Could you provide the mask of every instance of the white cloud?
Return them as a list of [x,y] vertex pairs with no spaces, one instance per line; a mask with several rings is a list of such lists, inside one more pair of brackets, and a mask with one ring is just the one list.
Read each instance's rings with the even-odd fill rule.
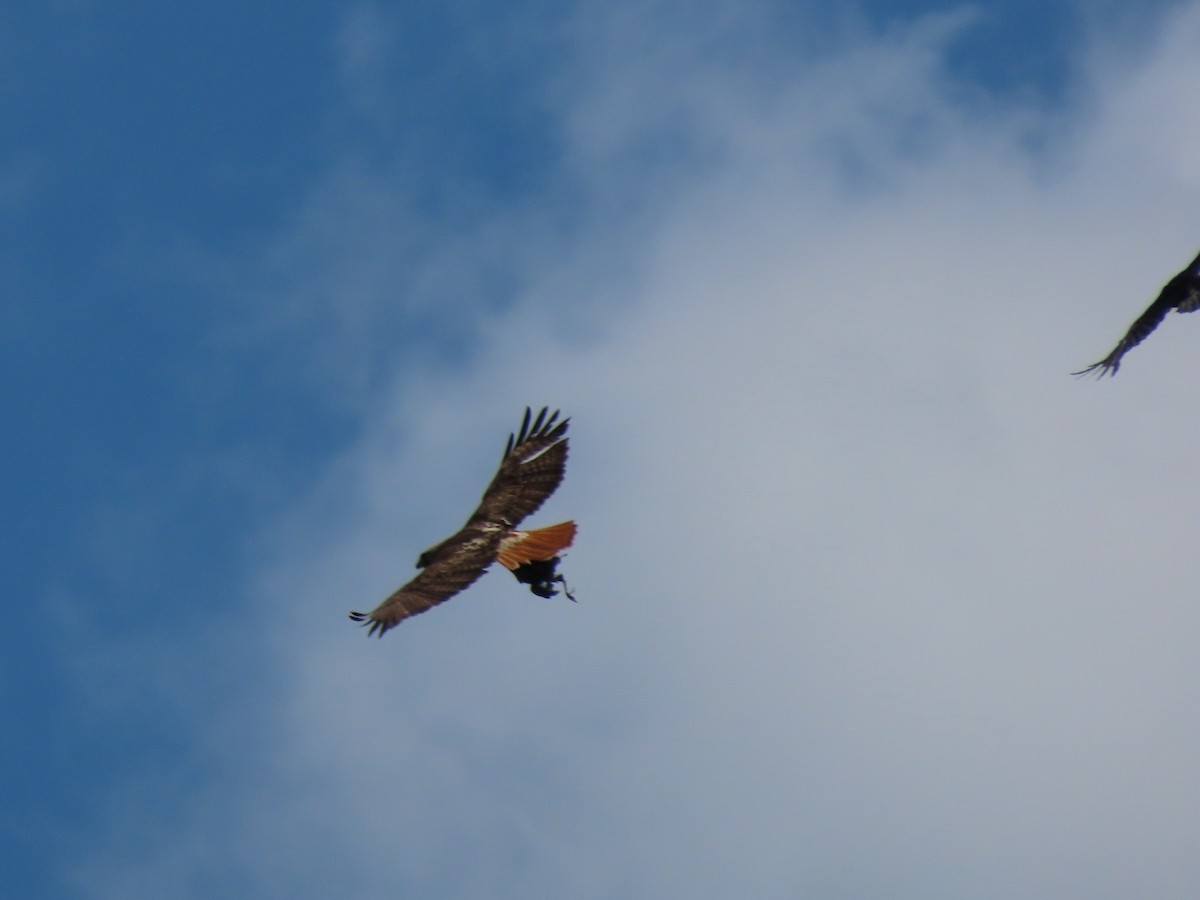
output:
[[[1066,374],[1104,354],[1156,288],[1195,251],[1194,119],[1186,107],[1200,7],[1174,18],[1172,36],[1131,72],[1096,66],[1092,117],[1065,121],[1051,172],[1022,147],[1031,116],[1020,110],[964,111],[936,63],[941,26],[858,43],[769,87],[689,48],[678,26],[667,72],[610,44],[592,83],[565,113],[576,178],[594,171],[603,194],[645,122],[687,106],[678,141],[707,149],[622,214],[610,207],[571,251],[527,268],[516,307],[480,315],[483,349],[452,378],[407,369],[373,412],[365,436],[274,540],[258,587],[270,669],[242,706],[271,703],[260,734],[224,734],[220,754],[247,754],[190,806],[178,831],[85,868],[113,897],[150,884],[158,896],[207,896],[200,872],[214,868],[268,896],[606,896],[1189,897],[1200,887],[1190,835],[1200,788],[1194,776],[1197,611],[1189,533],[1197,496],[1187,466],[1197,435],[1185,388],[1194,369],[1195,321],[1170,319],[1109,382],[1077,382]],[[371,643],[339,616],[382,596],[410,573],[411,560],[470,511],[523,404],[545,401],[575,417],[568,481],[539,519],[576,516],[582,531],[565,567],[581,603],[541,602],[495,572],[463,596]]]

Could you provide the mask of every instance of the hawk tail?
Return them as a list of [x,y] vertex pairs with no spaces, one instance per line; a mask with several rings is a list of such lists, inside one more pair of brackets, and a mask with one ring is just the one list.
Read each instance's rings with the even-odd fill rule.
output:
[[576,534],[576,524],[572,521],[566,521],[558,524],[526,531],[513,531],[501,542],[497,555],[498,561],[508,569],[513,570],[526,563],[552,559],[562,550],[570,547]]

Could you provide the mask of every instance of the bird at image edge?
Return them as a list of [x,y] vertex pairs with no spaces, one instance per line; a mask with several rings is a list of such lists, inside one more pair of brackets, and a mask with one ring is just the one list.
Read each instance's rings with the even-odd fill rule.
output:
[[1155,300],[1135,321],[1121,340],[1108,356],[1080,371],[1071,374],[1079,376],[1096,372],[1099,378],[1106,374],[1115,375],[1119,368],[1122,357],[1152,333],[1173,308],[1180,313],[1196,311],[1200,305],[1200,254],[1195,259],[1164,286]]
[[519,432],[509,436],[502,460],[477,509],[460,531],[421,554],[416,565],[422,571],[369,613],[350,612],[351,619],[369,626],[368,634],[381,636],[406,618],[423,612],[457,594],[478,579],[494,561],[498,561],[541,597],[555,596],[554,583],[561,583],[567,597],[574,600],[557,568],[559,552],[571,546],[577,530],[572,520],[534,530],[518,530],[517,526],[540,507],[562,482],[568,451],[568,419],[558,420],[559,412],[543,407],[535,419],[527,406]]

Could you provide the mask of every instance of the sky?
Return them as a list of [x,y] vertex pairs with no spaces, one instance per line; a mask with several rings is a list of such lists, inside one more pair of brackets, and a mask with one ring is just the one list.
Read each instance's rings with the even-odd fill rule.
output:
[[[1200,247],[1200,3],[1020,2],[445,2],[0,3],[0,269],[0,346],[6,627],[0,631],[0,869],[13,895],[44,898],[1009,898],[1191,898],[1200,894],[1200,704],[1200,566],[1191,540],[1200,489],[1190,475],[1200,323],[1174,314],[1108,380],[1078,379]],[[563,569],[579,603],[535,597],[502,572],[375,641],[348,620],[412,576],[415,557],[466,520],[527,405],[571,416],[568,477],[530,524],[580,523]]]

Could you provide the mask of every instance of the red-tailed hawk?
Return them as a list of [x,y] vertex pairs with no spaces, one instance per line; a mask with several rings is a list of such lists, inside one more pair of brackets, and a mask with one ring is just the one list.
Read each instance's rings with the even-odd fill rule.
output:
[[380,636],[406,618],[423,612],[457,594],[478,579],[497,559],[538,596],[549,597],[556,594],[553,584],[561,583],[568,598],[574,599],[557,570],[558,553],[572,544],[577,529],[573,520],[530,531],[516,530],[521,521],[538,509],[563,481],[568,450],[568,418],[558,422],[558,410],[548,416],[544,407],[531,423],[531,410],[527,408],[518,434],[509,436],[499,469],[484,494],[481,503],[460,531],[421,554],[416,564],[421,573],[390,596],[369,614],[350,612],[351,619],[369,625],[369,634]]
[[1161,322],[1170,310],[1174,309],[1181,313],[1195,311],[1200,305],[1200,254],[1186,268],[1177,274],[1164,286],[1156,299],[1131,326],[1110,355],[1073,375],[1085,375],[1096,371],[1099,378],[1106,374],[1115,375],[1119,368],[1122,356],[1144,340]]

